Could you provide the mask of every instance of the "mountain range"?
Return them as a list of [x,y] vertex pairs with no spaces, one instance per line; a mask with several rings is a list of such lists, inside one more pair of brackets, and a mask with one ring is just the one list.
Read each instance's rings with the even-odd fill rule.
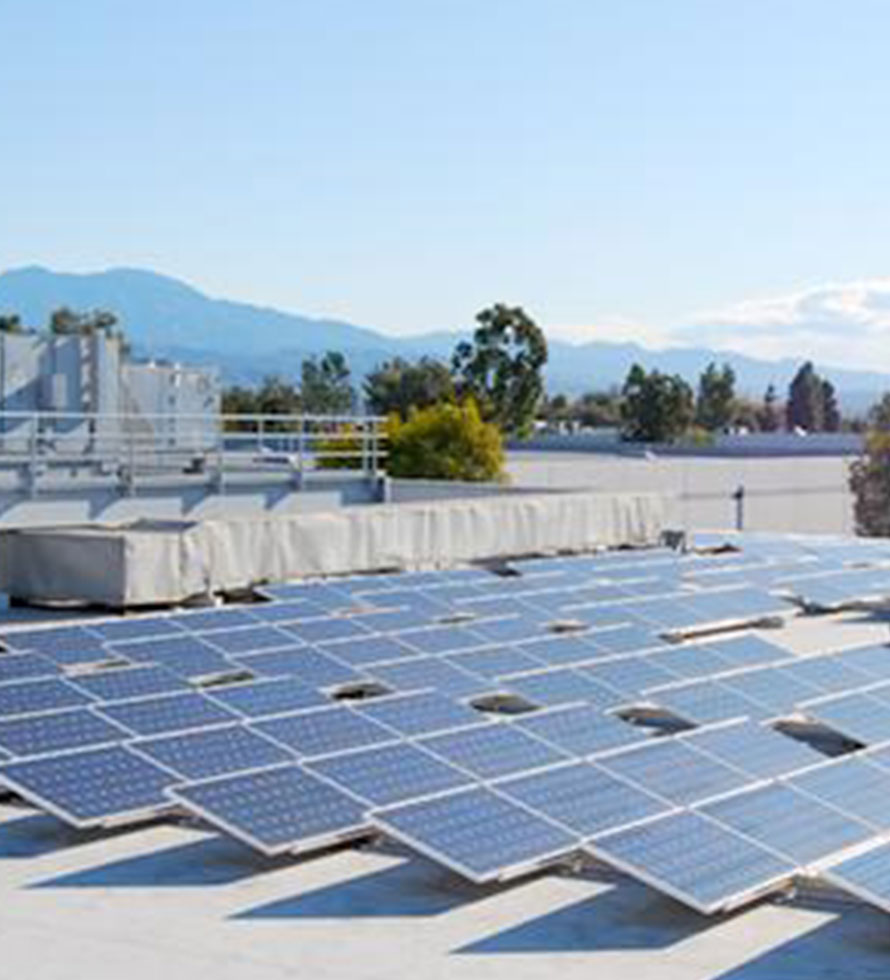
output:
[[[205,365],[218,365],[227,383],[252,383],[271,373],[295,376],[304,357],[330,350],[344,351],[355,375],[361,377],[386,358],[430,356],[447,358],[464,333],[443,331],[421,333],[408,337],[392,337],[376,329],[333,319],[319,319],[231,300],[212,298],[180,280],[146,270],[122,268],[87,274],[62,273],[34,266],[0,272],[0,313],[18,313],[27,326],[44,326],[53,310],[64,305],[80,311],[102,308],[116,313],[137,355]],[[670,373],[678,373],[693,383],[709,361],[731,364],[736,373],[738,390],[759,397],[771,382],[782,395],[800,362],[791,360],[767,360],[703,346],[649,348],[636,344],[597,340],[580,344],[551,339],[547,378],[548,390],[573,394],[620,385],[633,362]],[[833,382],[847,411],[862,411],[890,388],[890,375],[817,365],[818,370]]]

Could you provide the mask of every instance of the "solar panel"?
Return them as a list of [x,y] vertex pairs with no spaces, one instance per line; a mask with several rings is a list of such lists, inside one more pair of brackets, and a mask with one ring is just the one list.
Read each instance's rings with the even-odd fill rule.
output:
[[270,598],[285,600],[303,599],[314,603],[329,611],[348,607],[352,601],[352,597],[348,591],[320,582],[299,582],[270,585],[264,585],[259,591]]
[[846,666],[861,672],[878,681],[890,680],[890,646],[883,644],[870,645],[840,651],[833,656]]
[[24,630],[3,634],[2,641],[7,648],[14,651],[37,652],[55,664],[64,667],[101,663],[113,659],[113,655],[103,644],[98,636],[81,627],[58,627],[36,630]]
[[198,692],[184,692],[174,694],[110,703],[103,703],[95,709],[100,714],[139,735],[148,736],[185,731],[235,721],[237,715]]
[[513,724],[519,729],[545,740],[567,753],[578,756],[587,756],[648,740],[649,736],[643,729],[631,725],[590,705],[583,704],[556,707],[518,718]]
[[0,721],[0,747],[14,757],[26,757],[119,742],[129,734],[124,728],[98,716],[90,708],[74,708],[45,714]]
[[624,695],[626,700],[639,700],[643,691],[652,687],[662,686],[677,681],[679,676],[652,662],[648,655],[635,655],[618,657],[601,660],[594,663],[582,666],[577,669],[599,683],[605,684]]
[[753,633],[719,639],[710,639],[706,641],[707,648],[725,660],[730,667],[754,666],[777,662],[788,658],[789,652]]
[[434,615],[428,611],[411,608],[401,608],[356,614],[349,618],[373,633],[386,635],[399,633],[408,630],[432,624]]
[[38,654],[32,653],[10,654],[0,654],[0,684],[12,681],[25,680],[58,675],[61,671],[58,665]]
[[308,686],[318,688],[329,688],[360,681],[363,675],[351,667],[345,665],[333,657],[308,646],[301,646],[291,648],[252,654],[245,654],[232,659],[258,677],[281,677],[288,676],[296,678]]
[[433,655],[459,651],[484,646],[488,643],[484,637],[463,626],[437,626],[416,630],[407,631],[400,634],[400,639],[421,653]]
[[467,698],[486,693],[492,690],[492,682],[474,675],[439,657],[428,656],[413,658],[393,663],[377,665],[367,668],[367,674],[394,690],[408,691],[431,688],[455,698]]
[[357,797],[374,806],[387,806],[456,789],[471,783],[470,777],[420,748],[407,742],[344,753],[307,763],[307,768],[323,776]]
[[694,679],[715,675],[728,670],[727,663],[720,655],[701,645],[693,644],[686,646],[681,645],[658,650],[648,655],[649,661],[655,665],[679,677]]
[[304,642],[309,643],[353,639],[359,640],[368,634],[366,629],[358,622],[351,618],[340,618],[332,617],[322,619],[302,621],[290,624],[282,628]]
[[191,633],[203,633],[213,631],[227,630],[256,625],[255,610],[262,607],[243,608],[215,608],[189,611],[169,617],[170,620]]
[[0,780],[35,805],[76,827],[89,827],[114,819],[143,815],[170,806],[165,791],[175,779],[171,774],[120,745],[43,757],[26,761],[9,763],[0,767]]
[[864,745],[875,744],[890,740],[890,705],[863,692],[854,692],[807,703],[801,706],[806,716],[823,724],[847,737]]
[[354,710],[361,714],[387,726],[402,735],[409,737],[477,724],[481,720],[479,712],[436,691],[401,694],[373,699],[356,705]]
[[293,677],[275,679],[249,682],[223,686],[215,686],[208,691],[208,696],[230,709],[250,718],[257,718],[297,711],[302,709],[330,704],[324,694]]
[[790,778],[790,785],[852,816],[864,821],[881,830],[890,829],[890,809],[887,804],[890,794],[890,773],[859,758],[847,756],[827,762]]
[[669,710],[678,716],[694,724],[704,724],[741,717],[765,718],[773,714],[767,708],[715,680],[703,679],[646,692],[647,700]]
[[572,665],[591,661],[601,655],[601,651],[581,636],[569,635],[550,636],[546,638],[533,640],[519,645],[515,648],[537,661],[532,666],[544,664],[554,666]]
[[614,655],[638,653],[665,645],[663,640],[653,632],[645,627],[633,625],[627,625],[614,628],[598,630],[586,638],[607,654]]
[[483,882],[508,877],[523,870],[547,863],[572,851],[578,844],[577,838],[541,817],[484,788],[472,788],[372,812],[372,821],[387,833],[472,881]]
[[103,641],[110,642],[133,639],[144,639],[167,635],[181,633],[181,628],[177,622],[169,617],[162,616],[138,617],[90,623],[90,630],[98,635]]
[[597,681],[576,669],[566,668],[556,668],[549,670],[512,676],[501,679],[500,686],[520,695],[532,703],[543,706],[582,702],[587,702],[603,709],[617,706],[627,701],[624,696],[607,685]]
[[804,743],[747,720],[691,732],[684,740],[722,761],[755,777],[768,779],[798,771],[823,760],[822,755]]
[[869,683],[871,679],[867,674],[847,666],[831,655],[803,657],[782,668],[797,679],[826,693],[838,693],[863,687]]
[[545,616],[528,612],[523,615],[473,622],[473,631],[482,637],[488,642],[511,643],[525,640],[536,635],[544,635],[546,631]]
[[482,779],[492,779],[553,764],[565,759],[564,753],[529,735],[508,723],[485,723],[472,728],[468,728],[424,738],[418,743],[448,762],[465,770]]
[[119,700],[174,692],[188,689],[188,684],[184,680],[160,666],[145,665],[96,671],[86,674],[76,675],[70,679],[70,683],[96,699],[104,701]]
[[295,646],[293,637],[283,629],[267,625],[254,625],[235,629],[228,629],[202,635],[205,641],[227,655],[240,655],[272,649]]
[[295,599],[287,601],[275,601],[257,604],[250,607],[249,616],[256,621],[280,624],[299,621],[305,619],[316,619],[324,616],[325,612],[324,607],[308,600]]
[[495,784],[498,792],[558,823],[585,840],[670,810],[670,804],[622,781],[591,764],[577,762],[507,779]]
[[540,668],[544,665],[541,661],[534,659],[517,646],[499,646],[447,655],[448,661],[479,676],[493,679],[503,675],[519,673]]
[[196,636],[185,635],[127,642],[115,644],[110,648],[119,656],[136,663],[154,663],[187,680],[195,680],[225,673],[232,670],[232,665],[224,655]]
[[635,785],[681,805],[687,805],[738,789],[752,781],[749,777],[676,739],[660,739],[603,758],[599,764],[612,773],[631,782]]
[[85,705],[93,699],[61,678],[55,677],[45,679],[25,680],[0,684],[0,718],[9,718],[17,716]]
[[208,823],[267,855],[318,848],[354,836],[366,829],[364,806],[352,797],[295,764],[281,767],[176,786],[169,791],[172,797],[205,819]]
[[884,842],[877,846],[822,870],[820,874],[832,883],[868,903],[890,913],[890,843]]
[[266,768],[293,761],[293,756],[282,747],[241,725],[230,725],[222,727],[136,741],[130,744],[134,750],[187,780],[200,780],[249,770]]
[[776,715],[793,713],[798,703],[818,696],[820,690],[800,679],[783,667],[775,666],[748,670],[719,677],[721,684],[768,707]]
[[343,704],[331,707],[312,709],[252,723],[254,728],[304,757],[314,757],[379,744],[391,740],[395,737],[390,730],[363,716]]
[[735,907],[781,884],[794,874],[794,865],[730,830],[694,812],[680,812],[662,816],[597,839],[586,846],[594,855],[704,914],[710,914]]
[[777,854],[801,866],[809,866],[824,860],[831,855],[862,843],[874,836],[874,830],[859,821],[798,792],[789,786],[774,783],[735,794],[704,806],[702,812]]
[[369,664],[393,661],[408,657],[418,656],[416,652],[393,637],[380,635],[367,635],[355,639],[318,644],[318,649],[335,657],[338,661],[356,667],[362,667]]

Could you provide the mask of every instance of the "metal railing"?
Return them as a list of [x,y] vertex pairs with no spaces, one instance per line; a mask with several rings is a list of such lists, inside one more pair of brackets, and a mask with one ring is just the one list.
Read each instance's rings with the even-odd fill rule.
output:
[[20,482],[31,494],[43,488],[97,479],[118,484],[123,491],[132,492],[140,482],[150,484],[164,478],[201,479],[222,487],[229,481],[245,481],[274,474],[286,474],[299,484],[308,473],[334,471],[370,477],[377,476],[386,458],[384,419],[376,416],[338,415],[289,415],[45,412],[0,411],[0,483]]

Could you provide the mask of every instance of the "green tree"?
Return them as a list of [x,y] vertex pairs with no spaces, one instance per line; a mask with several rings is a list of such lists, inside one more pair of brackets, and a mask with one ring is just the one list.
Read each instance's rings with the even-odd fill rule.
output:
[[868,414],[868,423],[869,429],[874,429],[886,432],[890,432],[890,393],[886,393],[879,402],[872,406]]
[[49,319],[49,332],[56,336],[87,336],[100,332],[104,332],[111,336],[122,336],[115,329],[118,323],[117,315],[109,311],[99,309],[84,313],[73,310],[66,306],[61,306],[52,312]]
[[585,428],[614,428],[620,426],[622,422],[621,405],[621,397],[618,391],[586,392],[572,405],[571,412],[574,419]]
[[809,432],[821,431],[824,423],[824,396],[822,379],[817,374],[812,363],[807,361],[800,368],[790,384],[786,409],[787,428],[792,429],[799,428]]
[[0,333],[19,334],[24,332],[24,330],[21,318],[18,314],[0,314]]
[[397,415],[391,416],[388,434],[387,471],[394,477],[471,481],[476,482],[503,479],[504,454],[501,433],[496,425],[484,421],[473,399],[468,399],[461,404],[444,403],[413,411],[407,421],[401,421]]
[[352,411],[354,404],[354,393],[350,381],[350,369],[344,356],[341,352],[329,351],[320,358],[310,357],[302,362],[300,393],[303,411],[311,414],[328,415],[342,415]]
[[884,427],[871,429],[866,436],[863,455],[851,464],[849,476],[849,486],[854,498],[854,517],[857,534],[868,536],[890,536],[890,431]]
[[715,362],[711,362],[700,376],[696,405],[696,423],[711,432],[723,430],[729,427],[733,420],[736,399],[735,392],[735,374],[730,364],[724,364],[719,370]]
[[780,430],[782,421],[780,409],[778,403],[778,396],[774,385],[770,383],[765,391],[763,402],[757,413],[758,428],[764,432],[774,432]]
[[386,362],[368,375],[364,383],[364,392],[369,411],[378,415],[387,415],[396,412],[403,420],[407,418],[412,408],[425,408],[443,401],[453,401],[455,397],[454,385],[448,366],[432,358],[424,357],[414,363],[398,358]]
[[694,418],[694,397],[691,387],[678,375],[666,375],[654,369],[647,373],[639,364],[635,364],[630,370],[622,390],[622,416],[624,437],[631,441],[662,442],[673,441],[687,431]]
[[840,432],[842,419],[834,387],[829,380],[823,379],[821,396],[822,404],[822,421],[824,432]]
[[471,341],[463,341],[457,345],[452,358],[452,368],[460,397],[471,396],[477,402],[485,419],[494,422],[503,432],[523,437],[531,432],[537,407],[543,394],[543,369],[548,357],[546,338],[536,323],[522,308],[497,304],[480,312],[476,318],[478,325]]

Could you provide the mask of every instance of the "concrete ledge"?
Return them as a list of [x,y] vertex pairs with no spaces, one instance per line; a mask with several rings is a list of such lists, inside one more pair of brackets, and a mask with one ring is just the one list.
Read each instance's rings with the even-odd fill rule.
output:
[[662,495],[647,493],[546,493],[338,508],[327,512],[183,522],[144,522],[130,525],[18,529],[0,532],[0,589],[25,601],[75,600],[119,608],[180,602],[197,595],[245,588],[264,581],[279,581],[313,575],[345,574],[391,568],[442,567],[484,559],[558,551],[580,551],[609,546],[654,544],[658,539],[665,523],[666,501]]

